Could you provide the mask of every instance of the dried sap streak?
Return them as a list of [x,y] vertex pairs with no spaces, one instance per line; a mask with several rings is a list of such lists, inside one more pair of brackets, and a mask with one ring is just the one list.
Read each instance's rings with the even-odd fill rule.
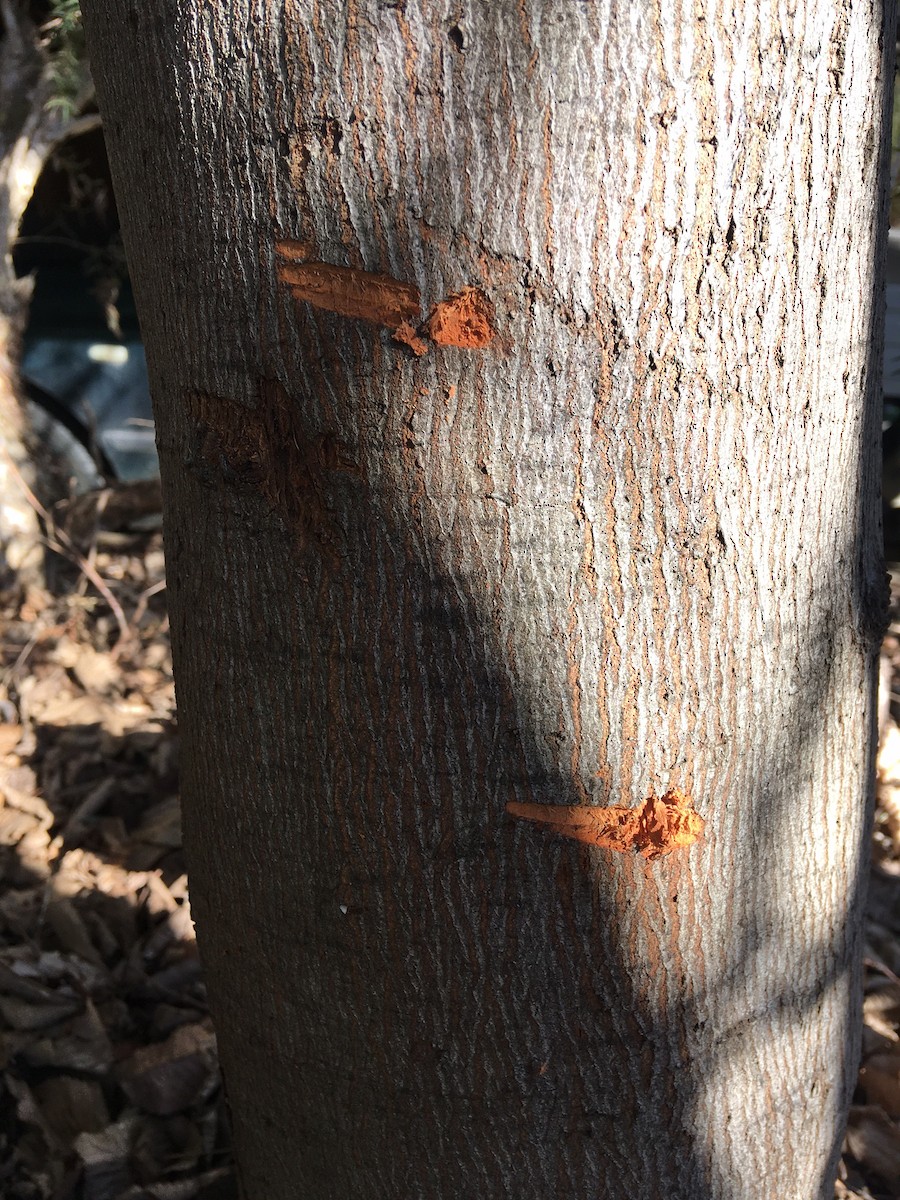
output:
[[623,852],[637,850],[646,858],[651,860],[692,844],[700,837],[706,822],[694,809],[692,799],[680,790],[672,788],[661,799],[652,794],[639,807],[613,806],[606,807],[580,805],[564,806],[510,802],[505,808],[511,815],[536,822],[564,836],[592,845]]

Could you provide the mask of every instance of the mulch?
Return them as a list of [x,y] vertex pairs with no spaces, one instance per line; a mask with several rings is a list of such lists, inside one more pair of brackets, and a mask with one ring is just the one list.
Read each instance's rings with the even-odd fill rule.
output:
[[164,562],[160,535],[106,535],[85,552],[126,616],[127,632],[75,566],[56,560],[53,591],[30,590],[24,601],[3,615],[0,717],[0,1022],[4,1030],[0,1098],[0,1195],[9,1200],[231,1200],[237,1196],[212,1026],[191,918],[180,825],[175,704],[164,590]]

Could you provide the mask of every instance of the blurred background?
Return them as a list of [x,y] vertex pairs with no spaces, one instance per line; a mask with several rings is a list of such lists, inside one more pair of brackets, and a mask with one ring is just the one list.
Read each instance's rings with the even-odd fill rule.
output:
[[[64,141],[52,152],[37,181],[11,252],[16,276],[35,279],[22,346],[21,375],[30,404],[29,414],[47,436],[55,436],[71,456],[71,471],[76,489],[84,490],[100,482],[90,455],[79,453],[95,439],[105,471],[122,480],[149,478],[158,472],[144,356],[122,244],[101,127]],[[77,434],[74,445],[70,437],[73,423]],[[64,413],[70,417],[70,426],[63,425]]]

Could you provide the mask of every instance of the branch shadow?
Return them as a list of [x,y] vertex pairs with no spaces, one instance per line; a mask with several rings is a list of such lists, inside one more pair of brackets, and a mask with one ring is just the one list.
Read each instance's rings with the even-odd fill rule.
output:
[[[172,159],[149,149],[175,202],[154,194],[150,239],[135,221],[130,243],[147,269],[148,346],[167,511],[167,544],[184,748],[185,833],[228,1093],[240,1098],[233,1127],[248,1196],[322,1198],[602,1195],[615,1199],[716,1200],[804,1186],[762,1157],[751,1179],[735,1179],[705,1124],[712,1073],[724,1078],[740,1050],[768,1068],[751,1035],[815,1010],[853,972],[858,946],[842,921],[810,954],[811,984],[785,970],[765,983],[766,1010],[732,1015],[742,988],[778,944],[779,896],[759,914],[741,908],[758,862],[780,860],[788,889],[795,834],[785,762],[815,755],[828,686],[784,704],[785,742],[775,739],[740,813],[721,814],[711,794],[695,795],[711,836],[685,858],[651,864],[569,844],[506,818],[505,802],[582,803],[585,788],[568,752],[563,631],[550,627],[506,628],[494,580],[470,535],[481,513],[493,561],[504,561],[504,523],[467,476],[480,469],[461,439],[487,417],[477,398],[498,381],[455,351],[419,368],[383,334],[286,302],[279,292],[270,238],[313,239],[322,260],[366,270],[400,270],[435,289],[464,266],[476,281],[487,250],[441,212],[470,211],[479,188],[430,141],[395,172],[383,147],[359,141],[362,70],[377,58],[380,34],[374,14],[346,25],[346,61],[313,65],[310,30],[278,31],[269,63],[265,28],[212,30],[210,41],[232,72],[220,106],[176,99],[153,118],[193,166],[175,180]],[[549,302],[554,272],[530,273],[529,242],[492,228],[509,311]],[[513,136],[537,59],[502,11],[477,52],[508,64],[507,112]],[[375,130],[403,147],[417,82],[384,69],[384,98],[402,98]],[[166,307],[145,244],[172,264],[191,262],[198,289]],[[716,820],[740,825],[744,860],[715,873]],[[416,438],[446,446],[446,478],[427,482],[416,466]],[[205,43],[189,16],[175,26],[167,44],[175,64]],[[825,654],[846,613],[813,620],[803,655]],[[850,1068],[830,1068],[833,1146]],[[271,123],[228,120],[231,96],[250,96]],[[462,397],[453,429],[436,430],[449,378]],[[724,962],[700,981],[689,974],[701,957],[692,936]],[[173,96],[162,55],[148,65],[156,95]],[[273,196],[262,218],[220,197]],[[547,46],[569,65],[578,47],[563,28]],[[311,100],[300,130],[290,87],[274,94],[294,70],[295,93]],[[571,327],[552,350],[575,373]],[[537,531],[515,549],[520,563],[541,550]],[[257,405],[247,404],[250,363],[260,363]],[[851,920],[860,915],[862,866],[851,884]],[[522,170],[522,213],[541,181]],[[136,10],[117,53],[139,46]],[[860,525],[858,563],[867,580],[872,559]],[[517,655],[517,635],[540,648],[531,661]],[[550,143],[538,112],[531,145]],[[512,395],[518,382],[511,356],[504,384]],[[241,253],[259,235],[260,264]],[[573,415],[558,402],[551,417],[562,425]],[[534,247],[554,239],[535,222]],[[791,1119],[777,1101],[765,1118]],[[558,306],[574,327],[576,304]]]
[[[781,861],[788,915],[797,911],[789,880],[797,843],[784,764],[814,757],[830,680],[833,614],[809,634],[825,665],[812,694],[796,692],[742,819],[757,844],[713,878],[708,845],[655,863],[582,847],[513,821],[504,812],[506,801],[577,804],[582,799],[572,770],[561,762],[558,716],[549,701],[544,725],[522,719],[521,691],[536,684],[512,670],[511,646],[499,642],[478,571],[449,573],[444,564],[459,558],[458,525],[438,532],[418,515],[400,525],[389,486],[367,479],[346,422],[310,419],[321,382],[302,397],[266,382],[259,409],[278,414],[274,421],[240,409],[244,432],[235,442],[232,403],[205,396],[197,444],[182,460],[198,493],[188,503],[221,509],[209,527],[250,526],[255,538],[225,533],[230,548],[190,569],[194,594],[228,597],[204,619],[203,640],[224,652],[214,658],[193,652],[180,632],[179,688],[195,701],[181,718],[185,741],[186,826],[202,940],[225,1030],[237,998],[221,967],[245,955],[259,1010],[244,1045],[223,1038],[221,1052],[228,1092],[248,1096],[263,1070],[276,1122],[270,1162],[293,1147],[297,1183],[317,1196],[468,1195],[475,1180],[489,1196],[608,1195],[718,1200],[738,1185],[703,1130],[711,1096],[735,1057],[766,1053],[760,1042],[774,1029],[789,1032],[856,968],[864,870],[861,863],[846,923],[765,984],[762,1011],[740,1004],[758,963],[769,973],[782,910],[777,888],[763,911],[743,911],[740,899],[759,862]],[[700,983],[678,945],[691,912],[699,940],[721,939],[724,967]],[[249,1194],[272,1194],[277,1182],[260,1169],[237,1107],[234,1132]],[[826,1134],[836,1156],[852,1070],[837,1085],[815,1060],[836,1125]],[[251,848],[253,886],[239,891],[214,864],[231,860],[238,845]],[[310,319],[312,375],[329,365],[330,322],[320,316]],[[285,698],[275,713],[242,667],[260,654],[267,663],[266,694]],[[280,563],[298,555],[304,584],[285,604]],[[273,509],[282,515],[281,547],[256,553]],[[305,511],[280,505],[295,472],[302,477]],[[169,546],[170,578],[178,579],[186,542]],[[232,736],[234,695],[243,695],[240,746]],[[803,1073],[789,1093],[800,1112],[809,1098]],[[715,839],[716,800],[700,796]],[[762,1089],[755,1098],[772,1115],[773,1096]],[[712,915],[729,912],[734,927],[715,926]],[[231,615],[242,611],[239,651]],[[256,910],[279,916],[260,928]],[[339,439],[339,459],[320,453]]]

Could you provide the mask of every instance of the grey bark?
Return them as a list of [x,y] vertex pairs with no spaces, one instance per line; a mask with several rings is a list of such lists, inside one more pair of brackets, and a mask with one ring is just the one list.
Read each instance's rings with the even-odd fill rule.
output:
[[[247,1200],[591,1196],[718,1200],[828,1197],[856,1066],[862,892],[867,856],[876,651],[885,603],[878,534],[879,258],[885,222],[884,141],[894,9],[828,0],[771,7],[539,0],[282,3],[85,0],[85,18],[151,372],[161,456],[192,892]],[[275,248],[289,238],[295,259],[391,276],[422,310],[469,286],[492,302],[496,337],[481,350],[429,345],[422,356],[351,313],[371,283],[345,272],[322,303],[294,298]],[[689,793],[707,822],[703,841],[654,862],[565,840],[505,814],[505,803],[634,804],[673,785]],[[327,268],[301,268],[311,296]]]

